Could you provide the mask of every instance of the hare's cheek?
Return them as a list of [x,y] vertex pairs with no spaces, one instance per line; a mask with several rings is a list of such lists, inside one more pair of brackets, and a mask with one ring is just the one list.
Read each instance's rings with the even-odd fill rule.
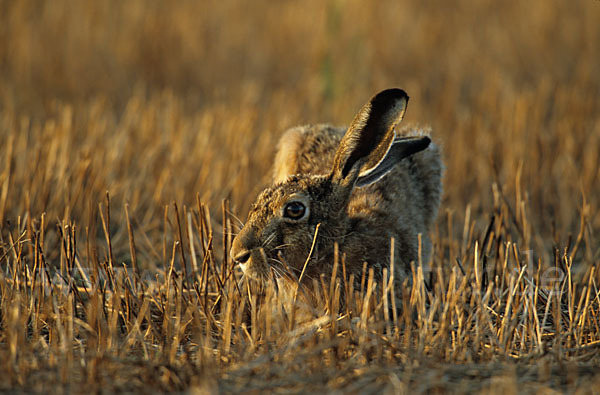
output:
[[312,239],[306,229],[300,229],[296,228],[287,230],[289,231],[284,233],[283,242],[285,249],[284,255],[287,263],[296,269],[301,269],[309,253]]

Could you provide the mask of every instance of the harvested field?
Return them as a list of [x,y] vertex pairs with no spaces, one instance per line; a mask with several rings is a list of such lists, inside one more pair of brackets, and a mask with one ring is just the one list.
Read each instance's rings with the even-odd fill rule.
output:
[[[0,1],[0,365],[0,392],[298,392],[403,393],[442,392],[522,393],[557,392],[598,393],[600,389],[600,145],[600,1],[379,1],[201,1]],[[404,123],[430,124],[445,156],[444,199],[432,236],[434,251],[429,275],[417,261],[413,271],[414,285],[397,288],[374,282],[368,271],[357,289],[345,275],[343,261],[335,266],[340,280],[314,279],[319,306],[289,306],[268,286],[260,300],[247,287],[227,251],[257,194],[268,184],[277,139],[286,128],[308,123],[348,124],[361,105],[379,89],[402,87],[411,97]],[[403,306],[395,310],[388,307],[400,292]]]

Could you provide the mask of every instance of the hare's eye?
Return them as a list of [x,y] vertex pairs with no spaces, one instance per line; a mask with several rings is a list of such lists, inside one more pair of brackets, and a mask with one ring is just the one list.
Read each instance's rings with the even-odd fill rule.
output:
[[298,201],[294,201],[287,204],[284,209],[284,216],[293,219],[297,220],[302,218],[306,212],[306,208],[303,203],[302,203]]

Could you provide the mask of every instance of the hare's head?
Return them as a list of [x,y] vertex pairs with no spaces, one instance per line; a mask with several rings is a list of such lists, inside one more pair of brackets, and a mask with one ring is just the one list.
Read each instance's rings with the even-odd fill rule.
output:
[[334,241],[343,244],[342,239],[350,224],[347,208],[353,189],[375,183],[387,173],[403,158],[426,148],[430,141],[427,136],[396,138],[394,128],[402,119],[408,100],[406,93],[399,89],[389,89],[376,94],[357,114],[341,141],[336,151],[331,172],[327,175],[294,175],[284,182],[266,189],[260,195],[250,211],[247,222],[233,241],[231,255],[248,276],[266,278],[272,271],[277,277],[284,275],[288,268],[298,277],[308,257],[319,225],[317,249],[325,254],[333,252]]

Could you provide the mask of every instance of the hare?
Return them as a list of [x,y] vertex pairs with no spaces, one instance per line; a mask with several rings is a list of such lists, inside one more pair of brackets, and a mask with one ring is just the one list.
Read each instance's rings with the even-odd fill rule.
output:
[[271,275],[298,280],[303,271],[302,279],[318,279],[321,274],[331,275],[334,262],[334,243],[338,244],[339,256],[343,257],[348,277],[352,272],[357,280],[362,277],[364,263],[374,270],[375,280],[381,280],[383,268],[391,269],[391,241],[394,237],[394,275],[398,285],[410,272],[410,263],[419,261],[419,251],[423,262],[429,259],[432,245],[427,231],[436,217],[442,193],[441,177],[443,168],[439,149],[426,134],[430,130],[402,129],[397,133],[395,127],[402,120],[409,98],[402,89],[388,89],[377,94],[363,106],[347,129],[323,125],[295,127],[285,132],[280,140],[274,166],[274,185],[261,192],[251,209],[246,223],[233,241],[230,254],[249,278],[266,279]]

